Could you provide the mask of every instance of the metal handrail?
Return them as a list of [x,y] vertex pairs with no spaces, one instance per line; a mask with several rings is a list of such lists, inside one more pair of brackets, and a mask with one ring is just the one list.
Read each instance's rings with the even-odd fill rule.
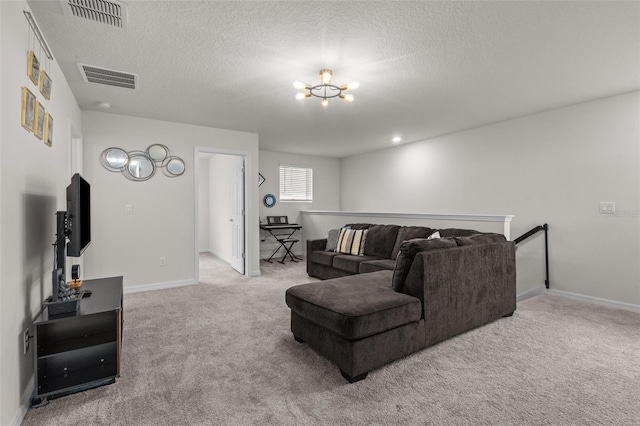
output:
[[545,287],[549,290],[549,271],[548,248],[548,224],[543,224],[545,225],[540,225],[532,229],[514,240],[515,244],[518,244],[524,240],[541,231],[544,231],[545,239],[545,260],[546,272]]

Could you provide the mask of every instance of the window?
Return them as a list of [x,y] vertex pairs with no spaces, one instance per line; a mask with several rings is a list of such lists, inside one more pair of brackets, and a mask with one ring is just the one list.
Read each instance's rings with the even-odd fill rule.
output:
[[308,168],[280,165],[280,201],[313,202],[313,194],[312,169]]

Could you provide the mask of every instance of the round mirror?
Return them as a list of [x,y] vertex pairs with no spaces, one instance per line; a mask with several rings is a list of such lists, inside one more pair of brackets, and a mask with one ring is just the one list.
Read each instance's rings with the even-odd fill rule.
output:
[[145,153],[137,153],[133,154],[130,154],[128,163],[126,167],[123,171],[123,174],[129,179],[137,181],[143,181],[152,177],[155,172],[155,164],[147,157]]
[[148,147],[146,151],[147,156],[158,165],[162,163],[169,155],[169,149],[165,146],[161,144],[155,144]]
[[163,164],[163,170],[164,174],[170,177],[175,177],[179,176],[183,174],[185,170],[185,163],[181,158],[173,156],[175,157],[169,157]]
[[129,159],[128,153],[123,150],[119,148],[112,147],[104,150],[101,157],[101,161],[104,167],[108,170],[114,172],[118,172],[123,170],[126,166]]

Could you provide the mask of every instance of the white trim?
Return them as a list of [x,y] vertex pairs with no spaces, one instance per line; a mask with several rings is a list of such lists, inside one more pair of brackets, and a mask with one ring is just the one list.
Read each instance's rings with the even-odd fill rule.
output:
[[125,287],[123,290],[123,294],[129,294],[150,291],[160,290],[179,287],[194,285],[198,284],[198,281],[188,280],[183,280],[181,281],[167,282],[161,283],[157,283],[145,284],[134,286]]
[[12,426],[20,426],[23,421],[26,414],[29,410],[32,399],[34,398],[36,393],[35,390],[34,376],[31,376],[30,382],[31,386],[26,389],[23,395],[21,404],[18,411],[12,420],[10,424]]
[[250,275],[249,276],[253,277],[260,276],[261,274],[261,270],[259,269],[257,270],[251,271]]
[[534,297],[545,294],[547,292],[546,291],[545,287],[538,287],[533,289],[532,289],[518,295],[517,294],[516,301],[519,302]]
[[510,241],[510,224],[515,215],[509,215],[470,214],[434,214],[412,213],[396,213],[374,212],[338,211],[314,210],[301,210],[301,214],[314,215],[343,216],[364,217],[377,217],[390,218],[413,219],[453,220],[458,221],[483,222],[504,222],[504,236]]
[[545,291],[547,294],[560,296],[582,301],[593,303],[635,312],[640,312],[640,305],[617,301],[585,295],[569,292],[558,290],[550,289]]

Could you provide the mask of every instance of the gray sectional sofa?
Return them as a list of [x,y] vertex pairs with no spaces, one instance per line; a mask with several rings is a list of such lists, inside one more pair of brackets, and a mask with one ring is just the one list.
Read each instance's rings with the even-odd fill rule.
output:
[[504,316],[510,316],[516,310],[515,276],[515,245],[498,234],[479,233],[471,230],[439,229],[442,238],[426,240],[435,231],[428,228],[385,225],[351,224],[352,228],[369,229],[363,256],[345,255],[325,251],[322,241],[308,241],[308,274],[329,280],[294,286],[287,290],[285,300],[291,311],[291,329],[296,341],[304,342],[338,366],[343,376],[351,383],[364,379],[370,371],[426,347]]

